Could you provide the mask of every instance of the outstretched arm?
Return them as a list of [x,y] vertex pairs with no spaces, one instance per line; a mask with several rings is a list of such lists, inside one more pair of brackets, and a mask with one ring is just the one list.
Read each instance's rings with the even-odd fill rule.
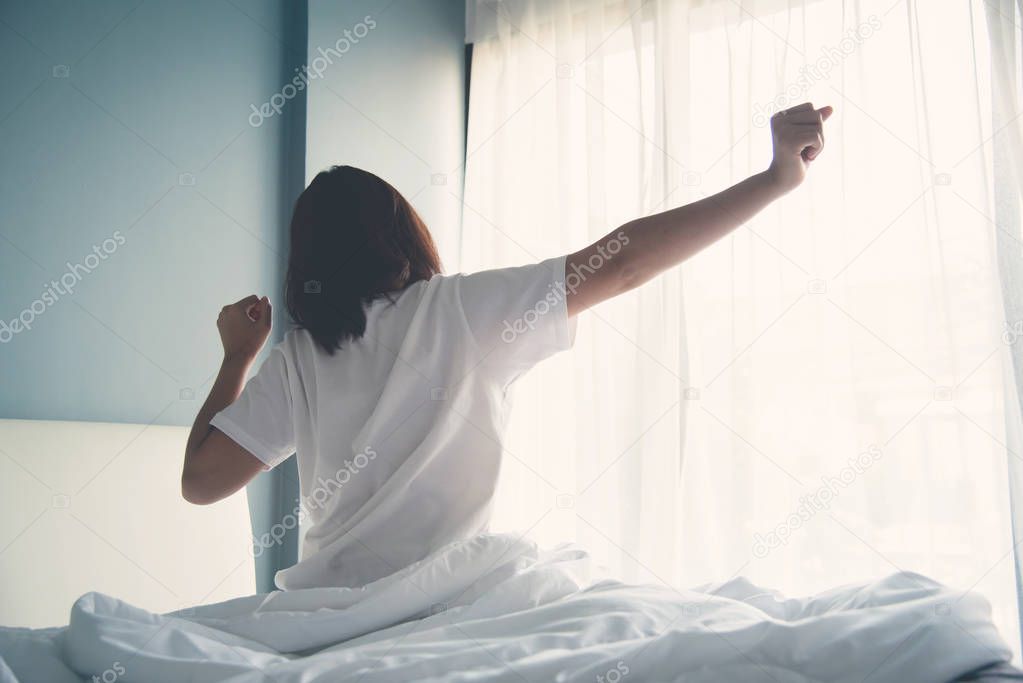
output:
[[271,308],[269,300],[253,295],[223,308],[217,322],[224,347],[224,360],[208,397],[198,414],[187,442],[181,483],[183,497],[190,502],[203,505],[218,501],[237,491],[263,470],[263,463],[248,451],[224,434],[211,428],[210,421],[214,415],[236,401],[241,393],[248,370],[268,337],[271,327]]
[[587,247],[568,256],[566,264],[566,302],[570,316],[642,284],[668,269],[679,264],[748,221],[773,201],[798,186],[804,179],[809,166],[824,148],[823,123],[832,113],[832,107],[815,108],[808,102],[775,115],[771,121],[774,155],[769,168],[719,193],[682,207],[631,221]]

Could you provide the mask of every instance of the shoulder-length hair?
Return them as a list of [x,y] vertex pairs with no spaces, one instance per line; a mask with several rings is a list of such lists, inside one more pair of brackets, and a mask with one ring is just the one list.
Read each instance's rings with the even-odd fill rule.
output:
[[317,175],[297,200],[290,228],[290,253],[285,285],[286,307],[295,325],[308,330],[319,346],[332,356],[345,340],[361,338],[366,330],[365,305],[374,299],[392,294],[418,281],[430,278],[442,270],[440,259],[429,230],[408,201],[392,186],[374,174],[349,166],[336,166]]

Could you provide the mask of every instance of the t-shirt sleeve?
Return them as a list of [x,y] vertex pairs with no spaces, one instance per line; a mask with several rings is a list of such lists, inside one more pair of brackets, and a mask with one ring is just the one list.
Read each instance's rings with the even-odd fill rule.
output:
[[247,383],[237,400],[213,416],[209,424],[218,429],[263,462],[266,469],[271,469],[285,460],[295,451],[291,395],[287,362],[284,352],[278,347],[274,347],[256,374]]
[[510,379],[557,352],[572,347],[575,333],[575,319],[567,316],[565,281],[565,255],[529,265],[489,270],[461,276],[459,282],[459,298],[470,333],[487,364],[501,368]]

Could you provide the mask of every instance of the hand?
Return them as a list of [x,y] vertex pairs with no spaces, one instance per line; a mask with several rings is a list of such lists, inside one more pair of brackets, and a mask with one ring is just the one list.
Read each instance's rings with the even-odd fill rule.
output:
[[225,306],[221,311],[217,321],[217,325],[224,349],[225,359],[252,362],[266,341],[271,329],[272,307],[267,297],[260,298],[255,295],[251,295],[235,303]]
[[782,193],[788,192],[802,183],[811,162],[819,156],[824,147],[823,124],[833,113],[833,107],[827,106],[815,110],[811,103],[807,102],[775,114],[771,119],[774,156],[768,172],[771,179]]

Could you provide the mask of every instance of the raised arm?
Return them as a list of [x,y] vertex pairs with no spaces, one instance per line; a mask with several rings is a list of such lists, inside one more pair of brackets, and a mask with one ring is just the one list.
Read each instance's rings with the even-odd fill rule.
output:
[[263,463],[235,441],[209,426],[214,415],[237,400],[243,388],[248,370],[268,337],[271,327],[271,308],[269,300],[253,295],[223,308],[217,322],[224,348],[224,357],[221,367],[207,399],[198,413],[187,442],[181,484],[183,497],[190,502],[203,505],[218,501],[239,490],[263,469]]
[[815,109],[811,103],[804,103],[775,115],[771,121],[774,155],[769,168],[719,193],[682,207],[631,221],[587,247],[568,256],[566,264],[566,302],[570,316],[641,285],[666,270],[679,264],[748,221],[769,204],[802,183],[811,162],[824,150],[823,123],[833,112],[830,106]]

